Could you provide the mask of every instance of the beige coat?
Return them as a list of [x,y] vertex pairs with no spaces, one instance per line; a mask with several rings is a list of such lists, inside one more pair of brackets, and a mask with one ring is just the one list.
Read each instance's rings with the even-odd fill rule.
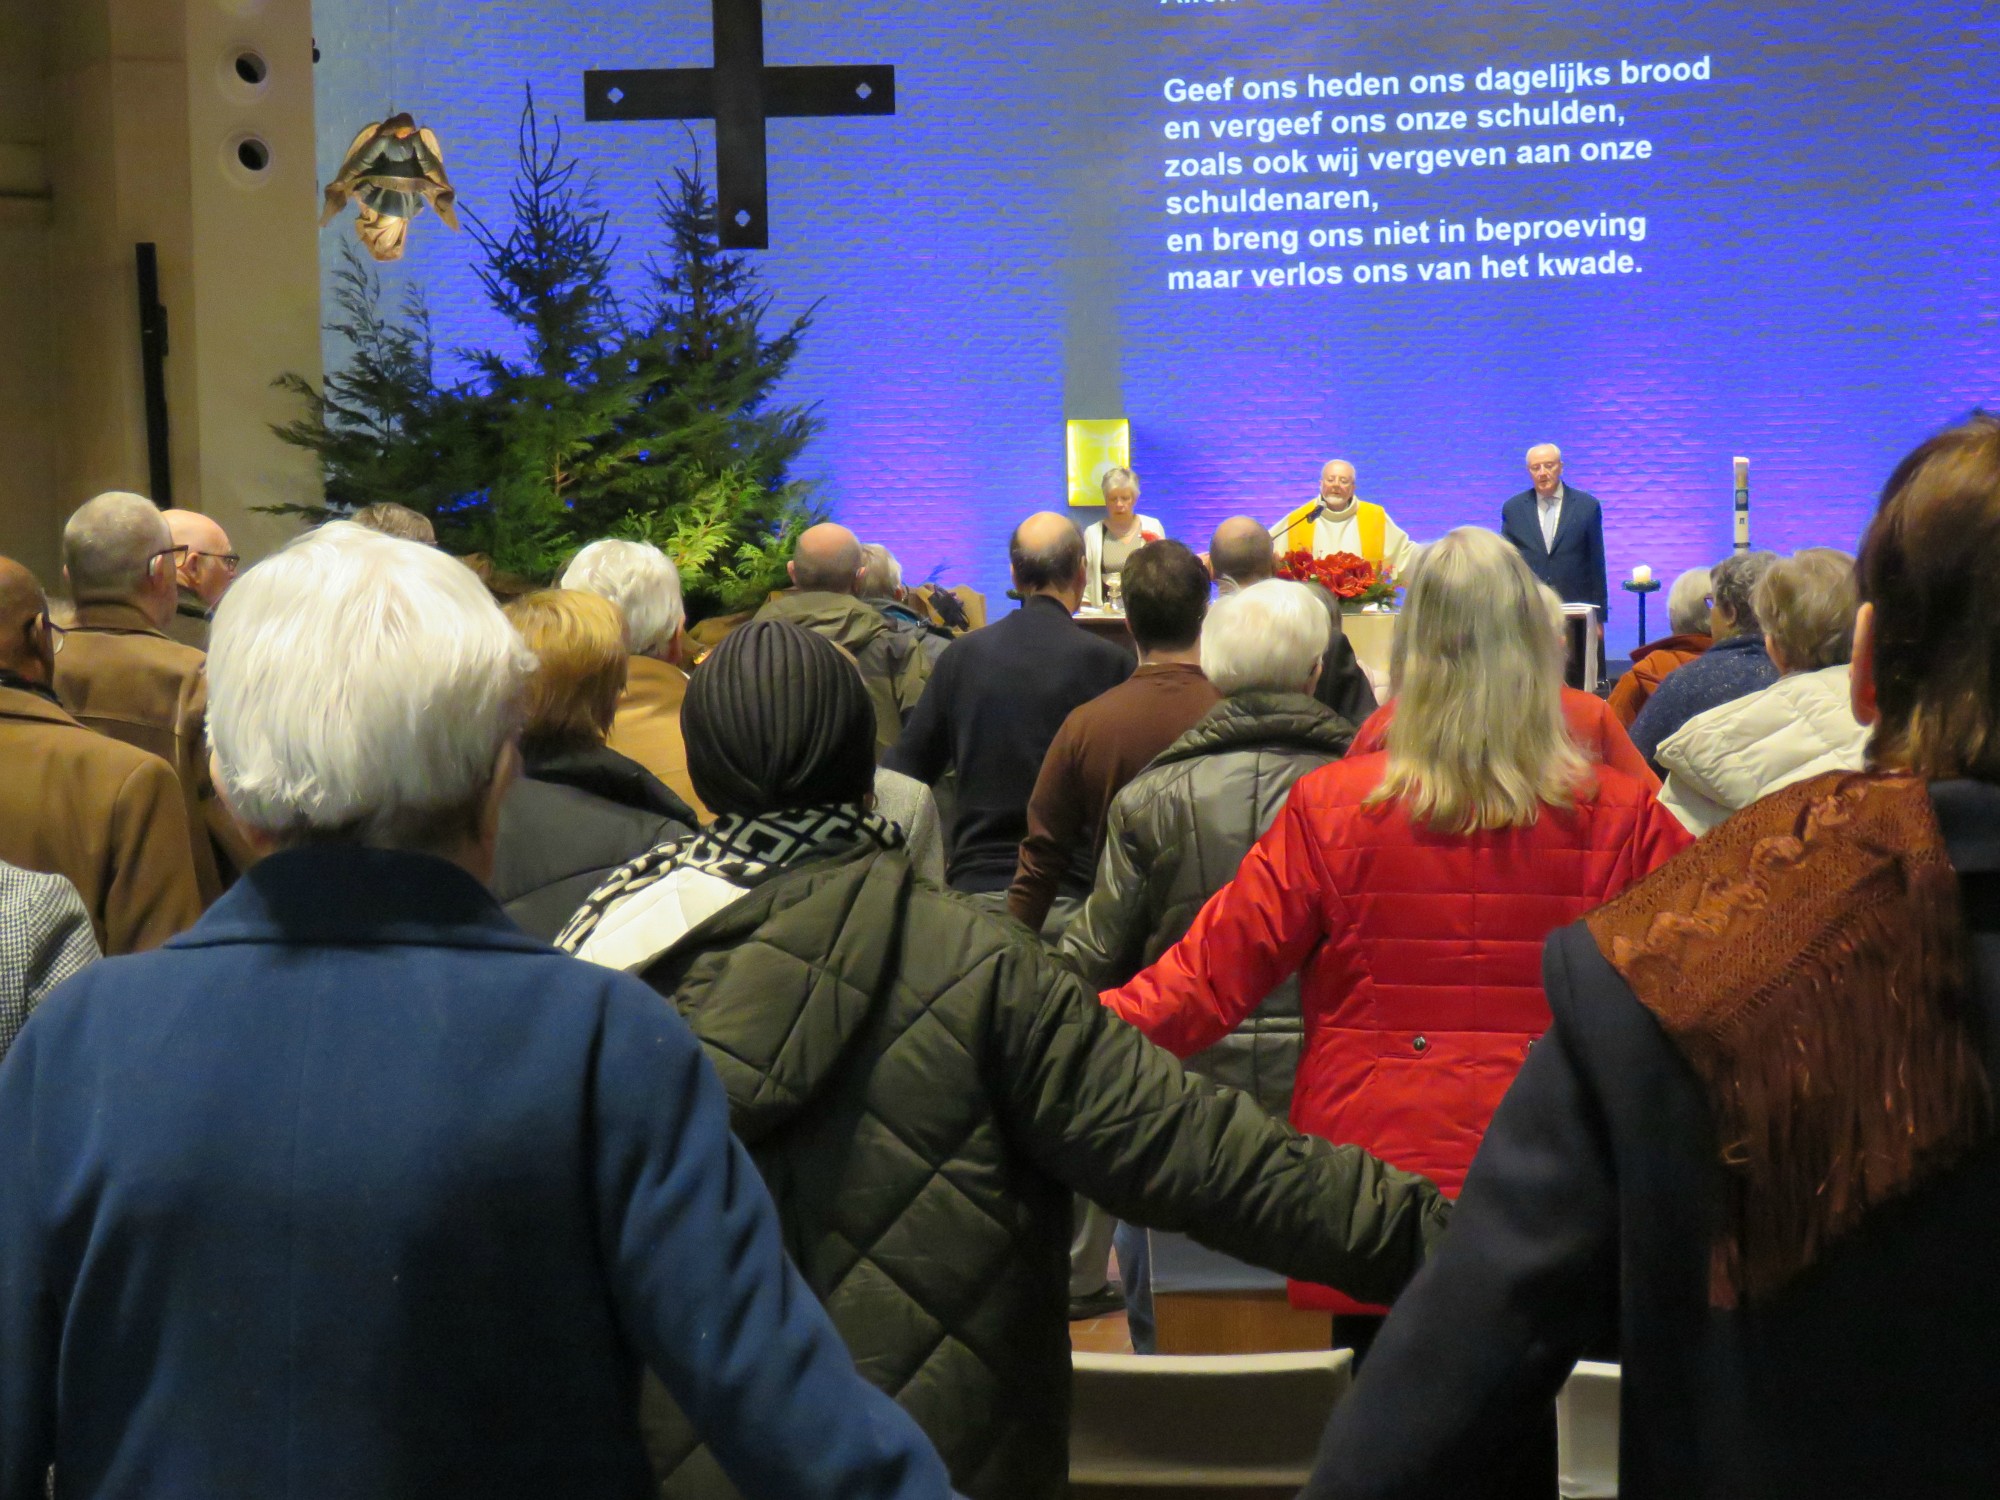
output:
[[90,915],[101,949],[110,956],[153,948],[193,924],[201,911],[184,800],[172,768],[159,757],[89,730],[60,707],[26,688],[0,687],[0,860],[25,868],[65,876],[75,885]]
[[76,719],[91,729],[161,757],[174,767],[185,793],[195,869],[204,905],[214,900],[229,879],[254,858],[216,796],[208,768],[205,725],[207,691],[204,652],[171,640],[134,604],[97,602],[80,605],[56,662],[55,691]]
[[648,656],[631,656],[628,679],[608,740],[609,748],[641,764],[680,796],[705,823],[712,816],[696,795],[689,774],[680,714],[689,678],[680,668]]

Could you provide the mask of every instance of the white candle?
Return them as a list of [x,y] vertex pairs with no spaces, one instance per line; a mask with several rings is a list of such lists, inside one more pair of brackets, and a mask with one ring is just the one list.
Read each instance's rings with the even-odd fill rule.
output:
[[1635,583],[1642,584],[1651,582],[1653,577],[1652,570],[1649,565],[1639,565],[1634,568],[1631,580]]

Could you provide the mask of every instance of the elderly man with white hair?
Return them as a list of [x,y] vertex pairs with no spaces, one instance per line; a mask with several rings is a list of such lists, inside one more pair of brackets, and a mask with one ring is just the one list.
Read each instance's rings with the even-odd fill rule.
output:
[[76,612],[56,664],[54,687],[65,708],[84,725],[161,757],[176,769],[187,802],[197,883],[204,904],[213,900],[231,876],[252,858],[215,799],[205,760],[204,729],[207,701],[203,651],[168,637],[180,596],[179,565],[192,549],[174,541],[167,519],[150,500],[132,493],[108,492],[89,501],[72,515],[63,532],[64,573]]
[[893,1402],[867,1385],[783,1252],[780,1226],[754,1165],[731,1137],[722,1089],[675,1012],[639,981],[556,953],[513,927],[484,887],[533,659],[473,574],[447,556],[337,522],[243,575],[217,612],[211,665],[213,754],[221,790],[267,855],[193,929],[160,951],[90,968],[40,1005],[0,1072],[0,1382],[0,1497],[39,1498],[52,1463],[65,1491],[471,1497],[553,1495],[633,1500],[654,1490],[638,1426],[641,1367],[657,1371],[743,1495],[943,1500],[950,1488],[937,1454]]
[[679,718],[687,687],[684,596],[677,566],[657,547],[630,540],[604,539],[583,547],[562,575],[560,588],[593,593],[616,604],[625,618],[630,658],[625,689],[620,696],[607,745],[610,749],[639,763],[663,782],[704,820],[708,815],[694,790]]
[[1527,450],[1526,463],[1532,487],[1508,499],[1503,505],[1501,534],[1517,548],[1538,580],[1554,589],[1563,602],[1595,604],[1601,618],[1608,618],[1608,600],[1601,505],[1592,495],[1565,484],[1562,452],[1554,443],[1540,443]]

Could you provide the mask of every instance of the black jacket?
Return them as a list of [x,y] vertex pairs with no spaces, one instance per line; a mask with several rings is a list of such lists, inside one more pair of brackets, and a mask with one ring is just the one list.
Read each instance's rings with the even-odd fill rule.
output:
[[[1554,1026],[1536,1045],[1493,1120],[1464,1189],[1451,1236],[1388,1319],[1357,1389],[1339,1408],[1306,1498],[1476,1495],[1493,1459],[1544,1410],[1582,1349],[1616,1342],[1624,1366],[1620,1493],[1629,1500],[1991,1496],[2000,1473],[2000,1429],[1992,1420],[1993,1393],[2000,1388],[2000,1282],[1993,1274],[1994,1225],[2000,1224],[2000,1140],[1989,1141],[1942,1177],[1875,1213],[1764,1306],[1726,1313],[1709,1309],[1710,1204],[1720,1199],[1718,1151],[1705,1094],[1693,1071],[1579,924],[1552,938],[1544,966]],[[2000,1080],[2000,788],[1964,782],[1935,785],[1932,796],[1964,897],[1989,1076]]]
[[[1047,750],[1069,712],[1128,678],[1137,664],[1130,654],[1078,625],[1056,600],[1034,595],[1011,614],[952,643],[940,657],[898,743],[884,759],[886,766],[934,786],[948,769],[956,774],[955,798],[948,831],[948,881],[956,889],[988,892],[1006,890],[1014,878],[1020,844],[1027,835],[1026,808]],[[1085,849],[1062,894],[1081,896],[1090,888],[1089,850]]]
[[1608,610],[1602,510],[1595,497],[1566,485],[1562,512],[1553,549],[1544,544],[1536,495],[1532,488],[1512,497],[1503,506],[1502,534],[1516,546],[1538,579],[1555,590],[1565,602],[1595,604],[1603,616]]
[[[707,1051],[731,1100],[733,1125],[777,1200],[789,1252],[871,1381],[893,1394],[940,1448],[957,1489],[974,1500],[1057,1500],[1066,1493],[1070,1361],[1066,1307],[1072,1193],[1081,1192],[1129,1222],[1188,1233],[1236,1257],[1387,1300],[1414,1269],[1449,1208],[1429,1184],[1360,1152],[1292,1132],[1236,1093],[1214,1090],[1109,1012],[1017,924],[915,879],[902,853],[873,852],[805,865],[769,880],[689,933],[642,977],[672,998]],[[682,1435],[655,1442],[670,1497],[727,1494],[712,1464]]]
[[640,764],[601,746],[527,757],[523,775],[503,801],[492,890],[510,915],[528,934],[551,942],[606,875],[642,852],[695,831],[699,820],[683,801]]
[[[1244,856],[1275,820],[1299,777],[1345,755],[1356,730],[1323,705],[1300,694],[1244,693],[1227,698],[1123,789],[1112,804],[1094,889],[1081,913],[1065,931],[1058,950],[1095,991],[1120,987],[1180,940],[1208,898],[1232,880]],[[1302,1041],[1297,975],[1282,982],[1228,1038],[1189,1061],[1190,1068],[1255,1096],[1266,1110],[1283,1119],[1287,1114]]]

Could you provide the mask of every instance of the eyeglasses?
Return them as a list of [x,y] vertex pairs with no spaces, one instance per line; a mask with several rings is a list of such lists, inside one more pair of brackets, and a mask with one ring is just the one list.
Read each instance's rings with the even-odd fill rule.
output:
[[218,561],[226,571],[233,573],[237,571],[240,565],[240,555],[235,553],[215,553],[199,551],[193,551],[189,555],[195,558],[206,558]]
[[177,569],[189,554],[192,549],[186,545],[178,545],[156,551],[147,558],[147,568],[150,573],[152,563],[164,557],[173,559],[174,565]]
[[67,630],[54,622],[45,611],[39,618],[39,622],[50,644],[51,655],[60,654],[66,641]]

